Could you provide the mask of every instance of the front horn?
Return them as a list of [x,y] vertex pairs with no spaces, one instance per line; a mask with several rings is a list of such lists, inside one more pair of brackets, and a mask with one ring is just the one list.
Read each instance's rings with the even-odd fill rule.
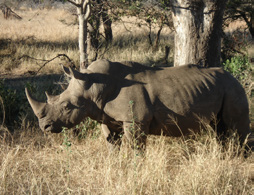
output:
[[27,88],[25,88],[25,90],[26,96],[33,110],[34,113],[38,118],[39,114],[46,104],[47,103],[40,102],[32,98]]

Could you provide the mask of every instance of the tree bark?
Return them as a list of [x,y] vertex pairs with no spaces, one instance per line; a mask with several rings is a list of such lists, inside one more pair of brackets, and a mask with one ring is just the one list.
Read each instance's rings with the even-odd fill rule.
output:
[[81,69],[87,66],[88,62],[87,47],[87,22],[82,15],[79,15],[79,43],[80,59],[80,67]]
[[207,67],[211,67],[220,66],[221,41],[222,31],[222,24],[223,14],[226,2],[226,0],[172,0],[173,20],[175,31],[175,39],[174,62],[174,66],[178,66],[186,64],[198,64]]
[[79,42],[80,60],[80,69],[83,69],[87,67],[88,65],[88,61],[87,42],[87,25],[88,19],[90,15],[90,1],[88,0],[80,0],[80,4],[81,6],[77,8],[78,17],[79,21]]
[[79,22],[79,43],[80,61],[80,69],[86,68],[88,65],[87,43],[87,22],[90,15],[90,0],[66,0],[78,8],[77,9],[77,10]]

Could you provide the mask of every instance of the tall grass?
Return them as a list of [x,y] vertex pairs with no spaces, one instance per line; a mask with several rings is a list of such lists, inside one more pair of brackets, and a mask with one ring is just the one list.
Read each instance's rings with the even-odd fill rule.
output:
[[[240,147],[233,139],[229,140],[227,150],[217,141],[214,131],[209,131],[200,135],[196,135],[196,139],[177,139],[162,137],[148,137],[148,143],[147,150],[144,158],[134,156],[132,150],[125,142],[120,151],[114,155],[109,155],[107,150],[106,142],[101,135],[95,139],[91,136],[81,140],[73,137],[69,134],[51,135],[45,135],[32,126],[24,123],[22,128],[12,136],[8,135],[4,129],[1,129],[0,158],[0,188],[1,194],[118,194],[221,194],[253,194],[254,189],[251,182],[250,177],[251,162],[254,160],[250,158],[246,160],[240,155],[236,155],[236,150],[240,151]],[[71,144],[67,150],[64,140],[67,136]]]

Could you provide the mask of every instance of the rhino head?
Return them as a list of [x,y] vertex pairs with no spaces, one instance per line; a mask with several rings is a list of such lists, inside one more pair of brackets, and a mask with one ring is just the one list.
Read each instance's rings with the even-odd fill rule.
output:
[[59,95],[54,96],[50,95],[45,91],[47,98],[47,103],[40,102],[31,96],[27,88],[25,90],[27,98],[31,106],[34,113],[37,117],[39,121],[39,125],[42,130],[46,132],[59,133],[61,132],[63,127],[70,128],[80,123],[84,118],[88,116],[88,110],[84,108],[89,104],[89,90],[86,90],[86,86],[85,88],[88,72],[88,70],[81,73],[71,68],[63,67],[64,71],[71,79],[69,84],[66,90]]

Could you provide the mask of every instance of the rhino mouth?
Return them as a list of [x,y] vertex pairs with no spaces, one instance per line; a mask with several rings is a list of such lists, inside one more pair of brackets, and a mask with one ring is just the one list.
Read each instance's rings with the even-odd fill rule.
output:
[[44,126],[44,132],[59,133],[62,131],[62,128],[56,128],[52,125],[50,124],[48,124]]
[[48,132],[52,130],[53,128],[53,126],[48,124],[49,125],[45,125],[44,127],[44,131]]

